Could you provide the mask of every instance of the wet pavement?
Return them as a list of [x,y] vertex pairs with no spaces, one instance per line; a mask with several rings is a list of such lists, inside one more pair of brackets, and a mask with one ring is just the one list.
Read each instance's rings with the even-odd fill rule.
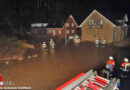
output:
[[[82,43],[79,45],[70,45],[66,46],[60,45],[57,46],[55,52],[51,51],[53,52],[47,54],[45,53],[40,54],[39,57],[31,58],[26,58],[25,60],[21,61],[11,61],[7,66],[6,64],[1,62],[0,65],[0,74],[3,78],[3,81],[10,81],[14,84],[9,86],[30,86],[33,88],[30,90],[53,90],[59,86],[63,84],[75,76],[82,72],[86,72],[91,69],[94,68],[102,67],[103,66],[110,55],[114,56],[117,63],[120,64],[123,60],[124,57],[130,57],[130,47],[120,48],[122,47],[115,47],[110,45],[105,47],[106,48],[100,48],[102,47],[96,48],[95,45],[92,43]],[[27,52],[26,55],[28,54],[32,52]],[[128,80],[129,81],[130,83],[130,80]]]

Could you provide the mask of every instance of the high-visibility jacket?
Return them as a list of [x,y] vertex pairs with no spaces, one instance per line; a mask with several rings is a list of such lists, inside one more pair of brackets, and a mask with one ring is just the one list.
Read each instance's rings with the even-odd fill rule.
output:
[[55,46],[55,42],[54,41],[50,41],[50,45]]
[[107,61],[107,65],[108,65],[112,63],[113,67],[115,67],[115,61],[113,60],[109,60]]
[[2,81],[2,77],[0,75],[0,81]]
[[0,75],[0,86],[3,85],[2,77]]
[[123,67],[125,67],[126,62],[124,62],[120,65]]
[[42,44],[42,47],[45,48],[48,46],[46,44]]

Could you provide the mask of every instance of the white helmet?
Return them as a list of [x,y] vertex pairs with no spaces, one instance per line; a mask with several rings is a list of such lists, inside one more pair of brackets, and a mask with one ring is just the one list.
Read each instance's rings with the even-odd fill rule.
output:
[[110,58],[108,59],[113,60],[113,57],[111,56],[108,57]]
[[129,62],[128,58],[124,58],[124,62]]
[[80,87],[78,86],[73,90],[80,90]]
[[42,43],[45,44],[45,42]]
[[49,39],[52,41],[53,41],[53,39]]

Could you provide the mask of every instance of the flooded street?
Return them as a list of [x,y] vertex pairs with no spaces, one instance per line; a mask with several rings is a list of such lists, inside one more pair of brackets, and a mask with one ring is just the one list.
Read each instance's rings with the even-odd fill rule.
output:
[[47,54],[42,54],[38,57],[31,59],[26,59],[22,61],[10,61],[8,65],[2,62],[0,64],[0,74],[3,78],[3,81],[10,81],[14,83],[13,87],[14,86],[30,86],[33,88],[30,90],[53,90],[59,86],[63,84],[75,76],[82,72],[86,72],[90,69],[95,68],[97,68],[103,65],[106,61],[110,55],[114,56],[116,61],[117,59],[119,63],[120,62],[124,61],[122,59],[126,56],[130,57],[130,51],[128,47],[124,48],[117,47],[107,46],[104,48],[99,47],[97,49],[93,43],[82,43],[78,46],[72,45],[68,45],[67,47],[61,46],[56,47],[55,55],[53,52],[46,55]]

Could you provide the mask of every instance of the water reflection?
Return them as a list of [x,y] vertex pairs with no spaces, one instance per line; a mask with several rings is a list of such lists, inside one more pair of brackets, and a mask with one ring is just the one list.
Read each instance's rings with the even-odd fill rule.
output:
[[120,58],[125,56],[129,56],[129,49],[116,47],[107,46],[103,48],[102,47],[96,48],[94,44],[90,43],[81,43],[81,44],[77,46],[73,45],[68,45],[68,47],[61,46],[54,51],[55,50],[50,50],[50,52],[46,52],[41,54],[40,56],[38,53],[38,57],[36,54],[34,57],[31,56],[21,61],[16,60],[14,61],[10,61],[8,65],[7,65],[3,62],[0,63],[0,75],[2,75],[4,81],[10,81],[14,82],[16,86],[32,86],[32,90],[44,90],[42,89],[50,90],[48,89],[52,90],[72,78],[76,75],[82,72],[87,72],[89,69],[97,67],[100,67],[101,65],[106,63],[106,61],[110,55],[113,55],[116,59],[116,60]]

